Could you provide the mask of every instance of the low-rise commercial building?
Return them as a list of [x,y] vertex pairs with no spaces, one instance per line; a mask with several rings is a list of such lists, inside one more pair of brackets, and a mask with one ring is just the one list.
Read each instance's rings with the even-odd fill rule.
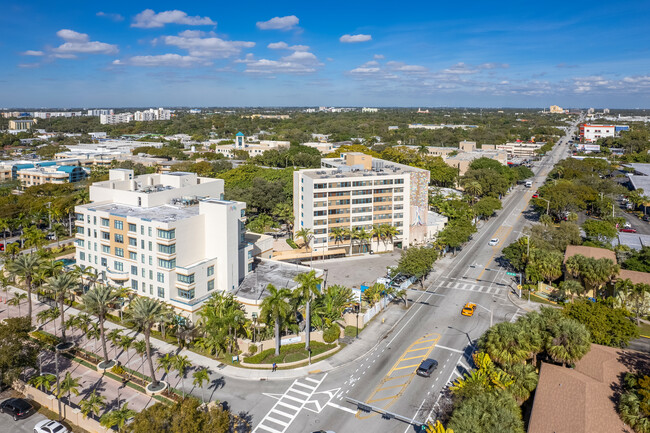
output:
[[58,184],[78,182],[87,178],[89,174],[89,170],[75,165],[64,165],[66,166],[50,165],[52,166],[24,168],[17,171],[18,179],[24,188],[37,185],[41,185],[49,183]]
[[248,153],[249,157],[260,155],[269,150],[277,150],[290,147],[290,141],[284,141],[262,140],[255,142],[249,141],[242,132],[238,132],[235,137],[235,144],[218,145],[214,148],[216,153],[220,153],[229,158],[233,158],[235,155],[235,151],[243,151]]
[[9,131],[25,131],[29,130],[37,123],[37,119],[18,119],[14,120],[9,120]]
[[585,124],[581,124],[579,128],[580,133],[580,137],[586,142],[592,142],[596,141],[601,138],[612,137],[617,136],[621,131],[625,131],[629,130],[629,125],[603,125]]
[[488,150],[497,150],[506,152],[509,157],[516,158],[528,158],[536,155],[540,148],[546,144],[545,142],[531,142],[517,141],[515,142],[496,145],[483,145],[481,149]]
[[90,204],[76,206],[76,258],[79,265],[93,268],[102,282],[115,286],[129,287],[136,295],[151,297],[168,303],[180,314],[194,320],[206,300],[217,291],[233,291],[253,268],[253,245],[245,240],[245,203],[223,200],[224,180],[201,177],[194,173],[178,172],[167,174],[148,174],[135,177],[132,170],[115,169],[110,171],[108,181],[94,183],[90,188]]

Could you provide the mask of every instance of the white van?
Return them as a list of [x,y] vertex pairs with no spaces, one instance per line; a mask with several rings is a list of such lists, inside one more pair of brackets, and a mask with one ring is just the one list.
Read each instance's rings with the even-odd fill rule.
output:
[[525,185],[527,188],[531,188],[533,184],[533,182],[531,181],[526,181]]

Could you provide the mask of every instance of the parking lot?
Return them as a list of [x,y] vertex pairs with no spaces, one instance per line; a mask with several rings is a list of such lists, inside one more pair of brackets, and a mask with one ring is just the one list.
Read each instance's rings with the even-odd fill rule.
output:
[[[26,418],[14,421],[11,414],[6,413],[0,414],[0,433],[33,433],[33,429],[36,424],[41,421],[47,419],[44,415],[34,411]],[[22,398],[22,396],[13,390],[8,390],[0,393],[0,402],[1,402],[11,397]]]
[[332,285],[337,284],[352,288],[354,287],[358,288],[362,284],[373,284],[379,278],[385,276],[387,267],[392,266],[396,266],[401,254],[400,249],[390,253],[368,255],[327,260],[314,260],[313,267],[326,270],[326,281],[328,285]]

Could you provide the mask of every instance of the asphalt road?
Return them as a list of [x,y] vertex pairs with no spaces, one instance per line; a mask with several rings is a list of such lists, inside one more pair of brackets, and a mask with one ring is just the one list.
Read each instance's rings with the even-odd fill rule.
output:
[[[429,419],[435,419],[436,412],[444,402],[443,391],[448,384],[471,368],[471,356],[476,340],[489,327],[491,322],[512,321],[524,313],[507,299],[506,295],[514,284],[513,277],[506,275],[498,260],[501,249],[516,239],[527,222],[523,215],[534,192],[542,183],[554,164],[569,154],[564,137],[556,148],[533,168],[536,173],[535,182],[532,188],[518,187],[504,199],[504,208],[475,235],[473,241],[460,252],[448,269],[440,273],[426,291],[411,294],[416,303],[397,327],[367,355],[351,367],[338,369],[325,374],[313,374],[295,381],[274,392],[265,394],[266,401],[257,401],[256,414],[268,406],[263,418],[254,418],[255,433],[306,432],[324,430],[338,432],[403,432],[416,431],[416,425]],[[347,400],[352,399],[392,412],[412,422],[406,422],[395,419],[386,419],[376,413],[359,412],[356,405]],[[415,371],[420,362],[428,357],[438,361],[438,368],[429,379],[415,375]],[[460,316],[460,310],[467,301],[480,305],[473,317]],[[494,237],[500,238],[499,244],[493,247],[486,244]]]

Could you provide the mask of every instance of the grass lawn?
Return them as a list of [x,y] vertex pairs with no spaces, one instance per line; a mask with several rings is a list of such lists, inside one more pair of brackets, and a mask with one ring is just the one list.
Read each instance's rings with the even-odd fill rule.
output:
[[[357,333],[357,327],[355,326],[351,326],[351,325],[345,327],[345,336],[348,337],[356,337]],[[364,328],[359,328],[359,332],[360,334],[363,329]]]
[[[285,363],[299,361],[308,359],[309,355],[304,347],[304,343],[298,343],[280,347],[280,356],[275,356],[275,349],[269,349],[250,357],[244,359],[245,363],[260,364]],[[336,347],[336,344],[326,344],[318,342],[311,342],[310,344],[313,357]]]
[[[538,296],[531,292],[530,297],[531,302],[534,302],[549,305],[557,305],[542,297]],[[521,299],[523,300],[527,300],[528,298],[528,291],[526,290],[522,290],[522,295]]]
[[640,335],[650,337],[650,324],[642,323],[638,326]]

